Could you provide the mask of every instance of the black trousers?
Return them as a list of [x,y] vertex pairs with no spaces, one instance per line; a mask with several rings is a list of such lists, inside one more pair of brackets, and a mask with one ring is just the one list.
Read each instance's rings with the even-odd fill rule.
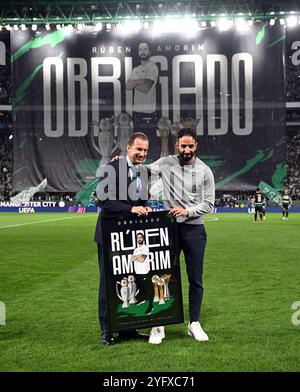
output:
[[207,237],[206,231],[203,224],[196,225],[183,223],[178,225],[178,234],[179,256],[182,250],[184,254],[189,285],[189,314],[190,322],[199,321],[202,301],[203,297],[203,266]]
[[256,222],[257,220],[257,215],[258,213],[261,219],[263,215],[263,207],[259,206],[257,206],[255,207],[255,211],[254,218]]
[[104,267],[104,263],[102,253],[102,247],[99,243],[97,244],[98,248],[98,259],[100,276],[100,280],[98,296],[98,315],[100,328],[103,332],[104,331],[108,330],[107,315],[107,307],[105,289]]
[[148,306],[145,312],[146,314],[150,312],[153,308],[154,291],[153,286],[151,280],[152,275],[153,277],[153,273],[149,273],[145,275],[143,274],[135,274],[136,282],[139,293],[137,296],[138,300],[138,302],[141,302],[145,300],[148,300]]
[[288,205],[283,205],[282,208],[282,216],[284,217],[288,217],[288,212],[289,210]]

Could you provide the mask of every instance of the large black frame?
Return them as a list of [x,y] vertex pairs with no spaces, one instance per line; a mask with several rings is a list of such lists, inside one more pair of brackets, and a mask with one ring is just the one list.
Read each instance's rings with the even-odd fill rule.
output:
[[[108,326],[111,333],[133,328],[141,328],[180,323],[184,323],[183,311],[181,277],[177,243],[176,223],[174,218],[165,211],[151,213],[146,217],[138,217],[134,214],[118,216],[101,216],[102,234],[102,248],[104,264],[105,285],[108,314]],[[151,314],[146,314],[150,298],[139,298],[139,294],[135,297],[131,294],[131,302],[135,301],[138,303],[129,303],[129,289],[124,289],[125,296],[121,297],[121,280],[126,279],[131,275],[136,276],[133,264],[130,260],[135,245],[136,233],[143,232],[151,254],[150,271],[142,281],[146,290],[139,290],[146,293],[153,292],[153,299],[156,291],[156,299],[153,303]],[[164,276],[163,280],[156,280]]]

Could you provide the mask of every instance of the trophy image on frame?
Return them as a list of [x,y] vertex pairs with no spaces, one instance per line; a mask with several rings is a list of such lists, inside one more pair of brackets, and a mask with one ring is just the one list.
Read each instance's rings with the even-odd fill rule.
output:
[[159,302],[159,297],[158,284],[157,284],[159,277],[158,275],[153,275],[153,276],[151,280],[153,284],[154,293],[154,297],[153,302]]
[[137,289],[137,286],[135,282],[136,279],[134,275],[129,275],[128,278],[129,296],[130,294],[129,304],[136,304],[137,302],[137,301],[136,297],[139,292],[139,289]]
[[[130,294],[130,290],[128,286],[128,279],[124,277],[122,280],[121,278],[121,282],[117,281],[116,284],[116,292],[118,297],[122,302],[122,308],[128,308],[129,306]],[[120,293],[119,290],[119,284],[121,286]]]
[[154,295],[153,302],[159,302],[160,305],[166,303],[164,302],[170,298],[169,283],[172,275],[170,274],[165,274],[161,276],[161,277],[157,275],[153,275],[151,280],[153,285]]

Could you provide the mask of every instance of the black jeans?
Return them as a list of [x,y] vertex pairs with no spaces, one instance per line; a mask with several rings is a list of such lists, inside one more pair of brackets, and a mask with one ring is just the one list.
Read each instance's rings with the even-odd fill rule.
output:
[[98,259],[100,276],[100,280],[98,296],[98,312],[99,324],[102,331],[104,331],[108,330],[107,317],[107,307],[105,289],[104,267],[104,263],[102,253],[102,248],[100,244],[99,243],[97,244],[98,248]]
[[199,321],[202,300],[204,291],[202,278],[203,274],[203,264],[206,245],[207,235],[203,224],[196,225],[183,223],[178,225],[178,234],[179,256],[182,249],[184,254],[189,284],[189,312],[190,322]]

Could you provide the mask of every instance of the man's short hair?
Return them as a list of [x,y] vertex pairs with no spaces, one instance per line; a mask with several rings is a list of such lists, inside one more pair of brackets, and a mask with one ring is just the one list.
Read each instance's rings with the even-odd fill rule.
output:
[[139,48],[140,44],[147,44],[148,47],[150,52],[151,52],[151,47],[150,43],[146,40],[142,40],[144,41],[141,41],[138,45]]
[[140,132],[135,132],[131,134],[128,140],[127,144],[128,146],[132,146],[134,143],[135,139],[137,139],[138,138],[148,142],[149,144],[149,139],[144,133]]
[[189,128],[182,128],[177,134],[177,140],[178,140],[183,137],[186,136],[191,136],[197,143],[197,135],[195,131],[193,129]]
[[145,241],[145,237],[143,233],[142,232],[138,232],[136,235],[136,239],[140,234],[142,236],[144,241]]

